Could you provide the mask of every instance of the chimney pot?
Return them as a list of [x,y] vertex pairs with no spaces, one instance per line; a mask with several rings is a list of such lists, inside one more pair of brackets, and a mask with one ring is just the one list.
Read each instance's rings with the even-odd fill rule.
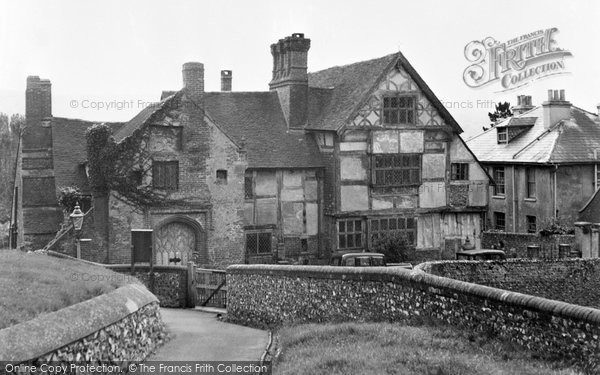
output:
[[560,91],[560,99],[561,101],[565,101],[565,91],[566,90],[562,89]]
[[230,70],[221,70],[221,91],[232,91],[232,71]]
[[548,90],[548,101],[552,101],[553,99],[553,90]]

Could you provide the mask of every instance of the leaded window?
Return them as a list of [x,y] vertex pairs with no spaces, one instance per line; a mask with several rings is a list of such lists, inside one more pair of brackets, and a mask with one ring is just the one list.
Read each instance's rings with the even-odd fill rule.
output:
[[376,155],[374,158],[374,184],[378,186],[394,186],[417,185],[421,182],[421,154],[390,154],[388,155]]
[[388,95],[383,97],[383,123],[388,125],[409,124],[415,124],[415,114],[416,100],[414,96],[400,95]]
[[416,234],[416,230],[415,219],[411,217],[393,217],[389,218],[378,218],[370,220],[370,234],[371,242],[378,239],[387,234],[397,232],[405,234],[409,243],[411,244],[415,244]]

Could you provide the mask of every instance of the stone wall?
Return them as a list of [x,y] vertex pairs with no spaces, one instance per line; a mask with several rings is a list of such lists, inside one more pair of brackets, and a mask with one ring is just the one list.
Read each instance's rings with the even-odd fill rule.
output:
[[513,259],[506,261],[488,261],[484,262],[468,261],[432,262],[421,264],[416,267],[431,274],[488,286],[565,302],[600,309],[600,259],[531,260],[527,259]]
[[92,365],[126,365],[128,361],[142,361],[163,343],[166,334],[164,325],[161,318],[157,299],[143,287],[137,284],[130,284],[114,291],[51,313],[43,315],[29,321],[0,330],[0,360],[5,361],[33,365],[51,362],[65,362],[84,361]]
[[152,273],[149,266],[135,266],[133,274],[131,271],[131,265],[108,265],[106,267],[116,272],[130,275],[136,278],[146,286],[158,299],[161,307],[185,307],[190,306],[191,300],[188,299],[188,291],[187,287],[188,279],[188,271],[186,267],[180,266],[154,266]]
[[[516,257],[523,258],[527,258],[527,245],[539,245],[542,251],[547,249],[546,254],[549,257],[558,258],[558,244],[570,244],[573,249],[576,245],[575,235],[562,235],[542,236],[538,234],[528,233],[496,232],[486,231],[482,232],[481,245],[482,248],[492,248],[492,246],[498,244],[500,240],[505,244],[504,249],[509,257],[513,257],[516,253]],[[550,248],[553,248],[552,254],[550,254]]]
[[444,323],[499,336],[545,355],[557,356],[573,362],[589,373],[600,371],[600,341],[590,338],[600,336],[600,310],[593,309],[497,289],[428,274],[419,270],[411,271],[394,268],[380,268],[376,269],[303,266],[236,265],[228,267],[228,317],[233,322],[255,326],[273,326],[292,323],[341,320],[376,321],[403,321],[410,319],[427,317]]

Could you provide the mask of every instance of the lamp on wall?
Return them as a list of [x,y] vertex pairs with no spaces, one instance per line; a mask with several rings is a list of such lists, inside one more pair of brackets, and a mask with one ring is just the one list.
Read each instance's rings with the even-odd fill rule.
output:
[[81,257],[81,249],[80,240],[81,232],[83,224],[84,215],[80,208],[79,203],[77,202],[73,211],[70,215],[69,214],[74,230],[75,230],[77,250],[77,258],[80,259]]

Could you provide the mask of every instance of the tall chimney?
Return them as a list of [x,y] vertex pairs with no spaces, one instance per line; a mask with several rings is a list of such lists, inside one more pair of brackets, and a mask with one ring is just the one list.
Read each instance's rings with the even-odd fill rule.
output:
[[230,70],[221,70],[221,91],[226,91],[224,92],[232,91],[232,71]]
[[24,134],[23,141],[23,145],[24,149],[46,149],[52,147],[52,141],[50,125],[50,119],[52,115],[51,90],[51,82],[46,79],[41,79],[37,76],[27,76],[26,89],[25,111],[27,128]]
[[187,96],[198,104],[201,100],[203,96],[204,92],[204,67],[202,63],[196,62],[188,62],[183,65],[182,71],[183,75],[183,87]]
[[571,118],[571,103],[566,100],[565,95],[565,90],[548,90],[548,100],[542,103],[543,111],[544,128],[550,128],[562,120]]
[[271,82],[269,84],[270,89],[277,91],[282,109],[289,128],[302,129],[306,123],[308,108],[308,84],[307,63],[308,51],[310,48],[310,39],[306,39],[302,33],[295,33],[281,40],[276,43],[271,45],[271,52],[273,56],[273,74]]
[[514,115],[518,115],[528,111],[534,108],[532,104],[532,97],[527,95],[518,95],[517,98],[517,105],[512,107],[511,109],[514,114]]

